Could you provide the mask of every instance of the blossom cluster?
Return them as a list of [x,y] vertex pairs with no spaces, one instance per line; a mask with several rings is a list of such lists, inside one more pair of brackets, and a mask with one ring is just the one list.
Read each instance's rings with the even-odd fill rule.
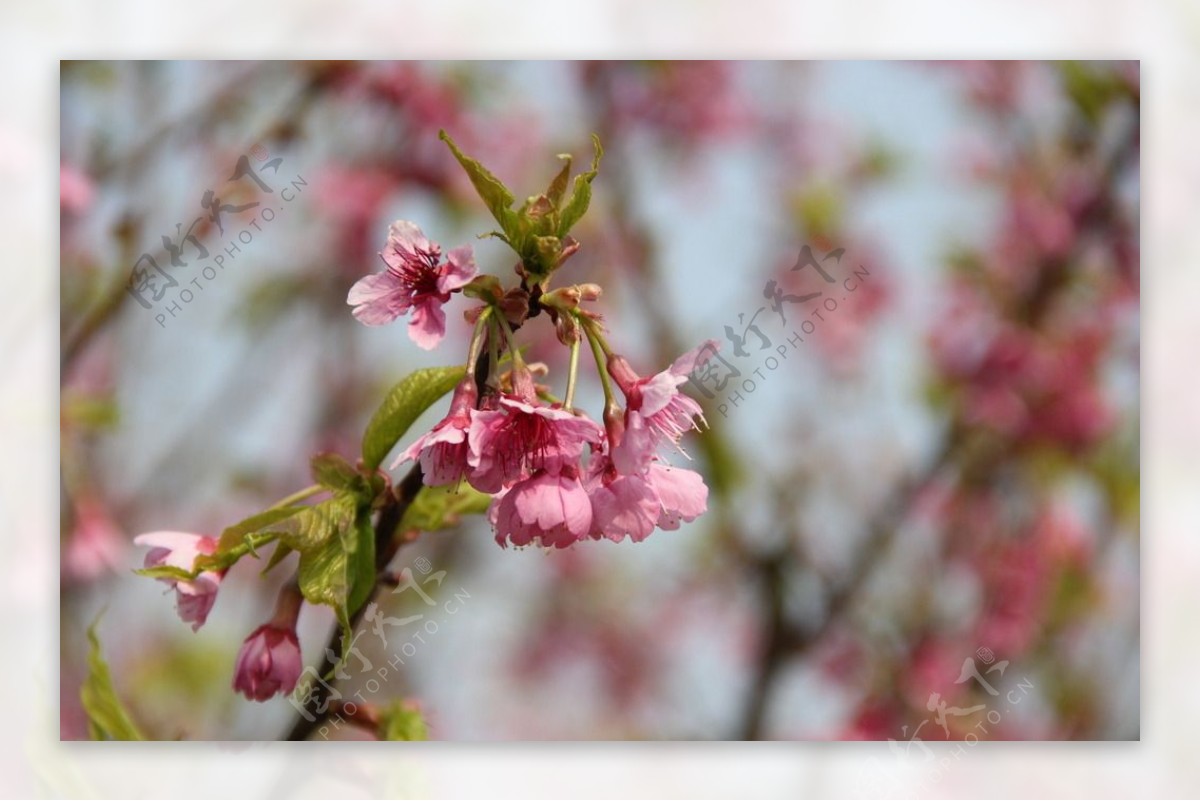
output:
[[[670,368],[645,379],[637,375],[622,356],[609,353],[604,368],[625,396],[624,410],[612,404],[606,409],[604,426],[565,404],[540,400],[531,372],[517,358],[506,391],[480,392],[471,370],[455,389],[447,416],[400,454],[392,468],[409,461],[419,462],[426,486],[445,486],[463,481],[494,498],[488,512],[498,543],[564,548],[586,538],[642,541],[656,528],[677,529],[681,521],[692,521],[706,510],[707,489],[699,473],[670,465],[659,453],[664,446],[678,446],[682,435],[704,420],[699,405],[679,390],[703,352],[711,353],[716,343],[708,342],[677,360]],[[387,272],[363,279],[349,295],[359,319],[372,323],[393,319],[413,308],[409,332],[420,345],[432,340],[429,321],[439,321],[437,339],[444,333],[444,314],[432,308],[447,301],[450,293],[425,290],[452,275],[457,282],[464,275],[457,265],[473,264],[468,247],[454,250],[459,255],[438,268],[432,255],[441,251],[411,222],[394,223],[386,253],[399,254],[422,268],[399,272],[389,260]],[[364,283],[378,291],[359,290]],[[469,316],[483,319],[482,309]],[[503,325],[493,331],[503,337]]]
[[[447,333],[446,305],[457,293],[481,302],[463,315],[475,326],[461,380],[453,390],[447,415],[400,454],[392,467],[417,462],[424,486],[468,486],[491,498],[487,514],[498,544],[562,549],[584,540],[642,541],[657,529],[672,530],[706,512],[708,489],[699,473],[670,464],[667,453],[682,453],[681,437],[705,424],[700,405],[679,390],[705,357],[716,352],[716,342],[706,342],[657,374],[641,376],[610,346],[599,315],[580,306],[600,298],[601,288],[593,283],[550,289],[551,276],[580,246],[567,232],[585,211],[601,151],[598,140],[592,169],[576,179],[576,190],[566,198],[570,161],[544,194],[532,199],[518,212],[492,210],[504,229],[502,238],[520,254],[519,285],[504,289],[496,276],[478,275],[471,247],[465,245],[445,252],[412,221],[393,222],[381,255],[385,269],[357,280],[346,295],[354,317],[366,326],[381,326],[408,315],[408,335],[421,349],[434,349]],[[175,592],[179,616],[196,630],[205,623],[229,565],[241,557],[221,538],[162,530],[138,537],[136,543],[150,548],[145,560],[146,573],[166,583]],[[315,594],[295,580],[282,588],[273,618],[245,639],[237,659],[232,687],[253,701],[294,691],[304,665],[295,628],[303,601],[327,603],[330,593]],[[536,382],[515,339],[515,331],[542,312],[571,356],[566,391],[561,401]],[[602,425],[574,406],[580,348],[587,341],[606,397]],[[335,486],[356,485],[363,494],[352,496],[354,515],[393,490],[377,472],[385,447],[376,460],[353,467],[341,460],[351,476],[339,475]],[[481,167],[449,144],[490,206],[507,196]],[[270,510],[286,515],[298,512],[293,496]],[[340,611],[352,605],[348,589]],[[242,542],[242,552],[253,551],[254,543]],[[332,486],[319,478],[316,492]],[[503,352],[511,361],[502,371]],[[342,519],[332,512],[321,520]]]

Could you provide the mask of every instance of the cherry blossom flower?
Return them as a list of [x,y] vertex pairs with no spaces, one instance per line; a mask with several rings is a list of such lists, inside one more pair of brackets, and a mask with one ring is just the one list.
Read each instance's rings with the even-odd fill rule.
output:
[[634,473],[647,464],[659,445],[668,441],[677,445],[683,434],[690,429],[700,430],[696,420],[705,423],[701,407],[695,400],[681,393],[678,388],[706,358],[715,353],[718,346],[714,340],[709,340],[677,359],[668,369],[646,378],[639,377],[624,357],[614,354],[608,358],[608,370],[626,396],[625,434],[613,449],[613,458],[620,472]]
[[294,624],[287,626],[272,622],[259,627],[244,642],[237,658],[233,684],[233,688],[251,700],[262,702],[279,693],[289,694],[295,687],[303,668],[302,657]]
[[509,542],[518,547],[533,544],[545,547],[565,548],[587,536],[592,526],[592,504],[574,469],[569,467],[557,475],[540,470],[529,478],[518,482],[494,500],[488,515],[496,528],[496,541],[503,547]]
[[346,302],[355,307],[352,314],[365,325],[384,325],[410,311],[412,315],[408,330],[410,337],[420,347],[427,350],[434,348],[445,335],[446,317],[441,307],[450,299],[451,293],[459,290],[474,277],[476,270],[471,248],[465,245],[450,251],[445,262],[441,263],[441,246],[427,238],[418,226],[408,221],[397,221],[390,226],[387,246],[381,255],[387,266],[386,271],[361,278],[350,290]]
[[655,462],[648,469],[647,478],[661,505],[661,510],[657,522],[658,527],[664,530],[677,530],[681,522],[690,522],[706,512],[708,491],[701,475],[695,471]]
[[[169,566],[191,571],[198,555],[214,553],[217,545],[216,538],[184,532],[160,531],[140,535],[133,540],[136,545],[152,548],[145,557],[145,567]],[[179,617],[186,623],[191,623],[193,631],[197,631],[204,623],[215,602],[217,593],[223,577],[223,571],[203,571],[194,579],[188,580],[165,577],[159,579],[175,590]]]
[[594,456],[586,485],[592,504],[592,526],[589,534],[594,539],[606,538],[619,542],[627,536],[635,542],[643,541],[656,527],[666,530],[677,530],[681,522],[691,522],[706,511],[708,490],[701,476],[694,471],[672,466],[657,460],[636,473],[622,474],[605,454]]
[[478,394],[474,377],[468,373],[454,391],[449,412],[433,429],[419,438],[394,461],[392,469],[407,461],[419,460],[423,473],[423,481],[428,486],[438,486],[455,483],[467,474],[469,446],[467,439],[473,416]]
[[607,456],[599,455],[593,458],[593,468],[590,472],[587,487],[592,506],[592,524],[589,534],[594,539],[607,538],[613,541],[620,541],[627,536],[636,542],[642,541],[654,530],[662,511],[662,505],[655,491],[642,474],[618,474]]
[[482,492],[493,494],[539,470],[556,476],[567,467],[579,464],[585,443],[601,443],[604,436],[603,428],[589,418],[555,407],[535,405],[510,396],[500,397],[500,409],[479,411],[474,414],[468,434],[470,471],[467,477],[472,486]]

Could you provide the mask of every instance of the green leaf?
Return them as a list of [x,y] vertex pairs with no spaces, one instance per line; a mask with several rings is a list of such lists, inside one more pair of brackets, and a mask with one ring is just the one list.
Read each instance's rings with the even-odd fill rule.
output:
[[312,475],[315,482],[331,490],[356,490],[361,488],[363,484],[359,473],[345,458],[335,453],[320,453],[312,457],[310,464]]
[[[248,536],[262,531],[312,507],[302,506],[291,506],[281,508],[269,509],[251,516],[235,524],[224,529],[219,540],[217,550],[212,556],[228,553],[244,545]],[[286,527],[277,527],[276,530],[281,531],[287,530]]]
[[303,555],[321,548],[351,526],[355,519],[359,506],[359,499],[355,494],[348,492],[338,492],[331,498],[314,505],[301,508],[300,512],[287,522],[287,526],[280,536],[281,542]]
[[268,561],[267,565],[263,568],[260,575],[264,575],[268,573],[295,550],[283,542],[277,542],[271,556]]
[[558,237],[563,238],[571,229],[585,214],[590,204],[591,194],[591,183],[598,173],[599,164],[603,154],[603,149],[600,143],[599,137],[593,134],[594,156],[590,170],[577,176],[571,196],[561,210],[558,232]]
[[381,740],[398,741],[423,741],[428,739],[428,731],[427,726],[418,708],[409,701],[398,701],[390,704],[379,712],[378,736]]
[[498,179],[477,161],[464,154],[445,130],[439,130],[439,138],[447,144],[453,154],[467,174],[477,192],[505,233],[511,241],[514,233],[517,214],[511,208],[515,198],[511,191]]
[[363,437],[363,460],[365,468],[370,471],[376,470],[398,441],[417,418],[436,401],[455,387],[465,374],[465,367],[451,367],[427,368],[415,371],[392,387],[368,424]]
[[[211,554],[201,555],[196,558],[193,572],[187,577],[193,577],[202,570],[223,570],[234,564],[245,555],[252,554],[257,557],[257,549],[273,540],[280,534],[289,530],[288,525],[280,525],[290,518],[310,508],[306,506],[289,506],[265,510],[224,529],[219,539],[217,549]],[[151,575],[150,571],[138,571],[143,575]]]
[[405,512],[398,529],[403,532],[416,530],[430,532],[441,530],[458,523],[463,515],[486,513],[492,499],[490,495],[484,494],[464,482],[457,485],[448,485],[436,487],[422,487]]
[[89,722],[89,736],[95,740],[141,741],[145,738],[123,706],[114,689],[109,668],[103,657],[96,629],[99,618],[86,630],[90,645],[88,659],[89,675],[82,686],[80,697]]
[[168,565],[153,566],[155,567],[141,568],[133,571],[138,575],[155,579],[164,579],[191,580],[195,578],[196,574],[182,568]]
[[[347,540],[348,556],[347,576],[349,589],[345,614],[347,619],[344,623],[348,628],[348,617],[356,612],[369,598],[374,587],[376,575],[375,532],[371,523],[370,514],[364,511],[359,514]],[[343,648],[343,654],[348,649]]]
[[564,161],[563,166],[559,172],[552,181],[545,194],[556,211],[560,206],[568,185],[569,179],[569,175],[572,164],[572,158],[570,154],[559,154],[558,158]]
[[297,576],[300,590],[309,603],[331,606],[336,612],[343,631],[343,647],[350,634],[350,617],[369,597],[375,582],[375,540],[369,514],[366,509],[358,509],[354,517],[334,535],[318,547],[302,552]]

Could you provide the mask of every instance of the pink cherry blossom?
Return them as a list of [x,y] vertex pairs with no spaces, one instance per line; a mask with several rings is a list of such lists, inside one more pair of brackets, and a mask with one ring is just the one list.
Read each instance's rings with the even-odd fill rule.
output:
[[706,512],[708,491],[700,474],[694,471],[659,463],[653,463],[647,471],[647,480],[657,496],[661,505],[661,509],[657,523],[658,527],[665,530],[677,530],[681,522],[690,522]]
[[541,470],[529,478],[518,482],[494,500],[489,515],[496,529],[496,541],[503,547],[508,541],[517,546],[536,545],[546,547],[565,548],[587,536],[592,526],[592,505],[587,492],[573,469],[568,468],[556,476]]
[[623,473],[607,454],[599,453],[592,457],[585,485],[592,503],[593,520],[590,535],[594,539],[606,538],[619,542],[627,536],[636,542],[642,541],[657,527],[667,530],[678,530],[680,522],[694,520],[706,511],[707,489],[700,474],[690,470],[674,467],[656,459],[632,473]]
[[536,406],[508,395],[500,398],[500,409],[479,411],[474,414],[469,431],[468,481],[481,492],[492,493],[527,477],[537,470],[556,476],[567,467],[579,464],[585,444],[602,442],[604,435],[603,429],[587,417],[550,406]]
[[606,455],[594,455],[586,486],[592,505],[592,524],[589,534],[594,539],[606,538],[619,542],[627,536],[638,542],[644,540],[655,528],[662,512],[662,505],[655,490],[641,473],[622,474],[617,471]]
[[428,486],[438,486],[455,483],[467,474],[469,446],[467,439],[474,413],[478,393],[474,377],[468,373],[455,390],[448,415],[430,431],[419,438],[394,461],[392,469],[407,461],[419,460],[422,470],[424,483]]
[[[140,535],[133,540],[136,545],[150,547],[144,562],[145,567],[169,566],[191,571],[198,555],[214,553],[217,545],[216,538],[183,532],[159,531]],[[203,571],[194,579],[189,580],[170,578],[159,579],[175,590],[179,617],[186,623],[191,623],[193,631],[198,630],[204,623],[215,602],[217,593],[223,577],[223,571]]]
[[244,642],[237,658],[233,684],[234,689],[254,701],[265,701],[278,693],[288,694],[295,688],[303,668],[302,657],[294,625],[288,627],[272,622],[259,627]]
[[365,325],[384,325],[410,311],[409,336],[422,348],[428,350],[436,346],[445,334],[446,320],[442,307],[450,298],[452,292],[459,290],[473,278],[476,272],[471,247],[465,246],[451,250],[445,263],[441,263],[441,246],[425,237],[420,228],[409,221],[397,221],[390,226],[387,246],[381,255],[387,266],[386,271],[361,278],[350,290],[346,302],[355,307],[352,314]]
[[668,369],[646,378],[639,377],[622,356],[614,355],[608,359],[608,369],[626,397],[625,434],[613,450],[613,459],[622,472],[631,473],[648,463],[659,445],[668,441],[677,445],[683,434],[690,429],[700,430],[697,421],[704,423],[703,411],[695,400],[681,393],[678,387],[689,379],[693,371],[716,352],[718,345],[714,340],[709,340],[677,359]]

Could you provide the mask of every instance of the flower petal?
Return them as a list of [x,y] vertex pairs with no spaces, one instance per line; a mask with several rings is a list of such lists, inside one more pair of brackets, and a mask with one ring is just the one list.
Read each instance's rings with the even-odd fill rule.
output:
[[697,367],[703,367],[707,362],[719,349],[719,343],[715,340],[709,339],[700,345],[677,358],[670,368],[669,372],[684,378],[690,377]]
[[659,498],[662,505],[662,512],[658,521],[659,527],[665,530],[673,530],[678,528],[681,521],[690,522],[704,513],[707,508],[708,490],[700,474],[694,471],[655,463],[649,467],[647,477]]
[[414,305],[411,319],[408,328],[409,337],[420,347],[425,350],[433,350],[445,335],[446,323],[446,318],[439,302],[435,299],[428,299]]
[[406,312],[411,306],[410,294],[407,285],[399,277],[388,271],[362,277],[352,286],[347,297],[347,304],[355,306],[353,313],[356,319],[366,325],[381,325],[389,323]]
[[447,260],[438,279],[438,291],[448,293],[461,288],[473,278],[477,271],[473,256],[472,248],[468,245],[452,249],[448,254]]

